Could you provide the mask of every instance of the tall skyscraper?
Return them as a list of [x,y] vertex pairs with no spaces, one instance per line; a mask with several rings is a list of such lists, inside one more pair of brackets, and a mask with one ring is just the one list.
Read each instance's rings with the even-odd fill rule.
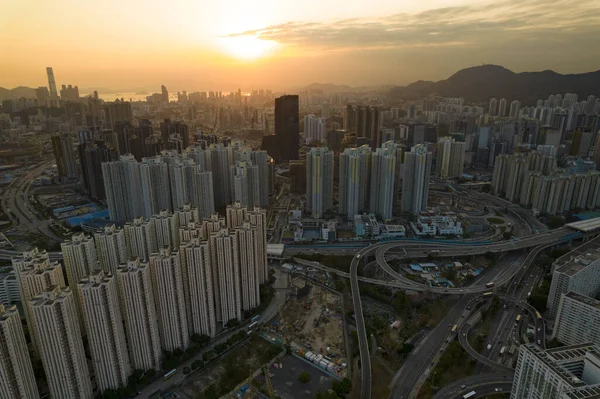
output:
[[489,106],[489,112],[488,112],[490,116],[497,116],[498,112],[498,101],[496,98],[492,98],[490,101]]
[[247,211],[245,217],[248,222],[257,229],[258,238],[257,257],[257,267],[259,283],[262,284],[266,282],[269,277],[267,262],[267,213],[264,209],[255,207],[255,208]]
[[427,205],[430,175],[431,171],[432,155],[427,149],[426,145],[419,144],[411,148],[411,151],[406,153],[405,157],[403,181],[402,186],[401,211],[407,213],[416,214],[427,209]]
[[306,208],[314,217],[319,218],[328,210],[333,207],[333,185],[334,161],[333,152],[326,147],[321,147],[317,148],[313,148],[307,153],[306,164],[307,198]]
[[82,312],[97,383],[100,390],[115,389],[126,386],[128,382],[128,378],[132,373],[123,326],[123,320],[119,302],[118,289],[116,277],[101,270],[97,270],[79,282],[78,288],[82,303]]
[[161,366],[162,349],[158,325],[158,318],[155,305],[155,300],[150,267],[148,262],[141,262],[138,257],[120,266],[117,272],[118,286],[122,305],[124,322],[128,345],[130,362],[134,369],[146,370],[150,369],[159,370]]
[[58,97],[58,93],[57,89],[54,75],[52,67],[48,67],[46,68],[47,74],[51,100],[52,99],[57,99]]
[[168,91],[166,87],[167,86],[161,85],[161,93],[162,97],[161,98],[162,102],[167,103],[169,103],[169,96]]
[[61,245],[65,270],[69,286],[73,292],[76,299],[76,306],[78,310],[78,314],[81,318],[81,299],[79,290],[77,288],[79,281],[90,274],[98,268],[97,255],[94,239],[81,232],[73,235],[71,240],[64,241]]
[[454,178],[462,177],[466,148],[466,143],[462,142],[458,142],[454,139],[449,137],[444,137],[439,139],[437,146],[437,163],[436,161],[437,174],[439,177]]
[[215,291],[215,303],[217,318],[224,326],[231,320],[241,320],[242,316],[241,310],[240,283],[240,267],[238,261],[237,250],[237,243],[233,234],[232,236],[226,228],[221,230],[211,233],[209,239],[209,248],[211,252],[211,263],[213,266],[213,287]]
[[172,351],[178,348],[184,350],[189,346],[189,337],[187,317],[185,306],[185,298],[179,252],[178,250],[172,250],[168,247],[162,247],[157,253],[153,253],[150,257],[150,267],[152,272],[152,276],[161,343],[164,350]]
[[56,162],[59,175],[62,179],[77,179],[79,174],[77,164],[75,158],[75,153],[72,138],[69,134],[58,134],[52,136],[51,139],[53,151]]
[[184,288],[185,294],[188,323],[190,334],[204,334],[212,337],[216,335],[216,319],[214,299],[213,278],[212,272],[211,257],[208,242],[195,238],[182,245],[181,252],[184,259],[182,263]]
[[502,98],[499,103],[499,107],[498,114],[499,117],[506,117],[507,104],[507,100],[503,98]]
[[102,232],[94,234],[94,238],[96,246],[96,250],[100,266],[105,272],[116,276],[117,269],[122,263],[126,263],[129,259],[125,233],[123,229],[112,224],[105,226]]
[[55,398],[93,398],[92,388],[77,313],[74,294],[69,287],[61,288],[55,286],[41,293],[29,302],[35,321],[35,326],[40,343],[40,353],[46,376],[51,396]]
[[125,224],[124,229],[127,246],[132,257],[138,257],[143,260],[148,260],[153,252],[157,251],[158,249],[154,220],[144,220],[141,216]]
[[18,310],[15,305],[8,308],[0,303],[0,397],[9,398],[38,399],[39,395],[30,357],[28,351],[27,345]]
[[275,136],[276,134],[279,150],[279,157],[278,161],[298,160],[299,156],[299,100],[298,95],[285,95],[275,99],[275,113],[274,117],[275,127]]
[[395,151],[390,148],[377,148],[371,158],[370,201],[370,211],[378,215],[386,221],[392,219],[393,204],[396,170],[397,164]]
[[241,300],[242,310],[247,311],[253,309],[260,304],[259,285],[259,265],[264,260],[259,257],[259,248],[262,244],[256,226],[251,226],[250,223],[245,223],[235,229],[235,235],[239,268],[240,268],[241,288]]
[[346,148],[340,156],[339,177],[339,213],[351,219],[357,214],[362,213],[367,211],[369,206],[369,195],[371,171],[371,148],[365,145],[358,148]]

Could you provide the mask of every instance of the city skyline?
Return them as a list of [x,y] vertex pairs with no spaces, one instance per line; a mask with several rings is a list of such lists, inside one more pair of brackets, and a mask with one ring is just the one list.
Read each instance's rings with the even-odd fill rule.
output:
[[[564,74],[598,70],[599,50],[593,41],[599,32],[598,13],[600,6],[591,0],[579,1],[576,7],[567,0],[520,2],[509,0],[500,3],[438,0],[412,4],[400,4],[387,0],[378,0],[367,8],[359,2],[322,4],[311,0],[298,7],[292,7],[269,0],[262,0],[248,4],[233,0],[213,5],[200,5],[190,1],[179,0],[167,8],[156,2],[147,3],[107,4],[104,10],[94,10],[90,28],[90,10],[88,4],[34,4],[30,1],[1,5],[0,25],[7,27],[0,34],[4,59],[0,66],[0,86],[10,88],[22,85],[34,87],[47,84],[42,72],[49,64],[55,68],[57,82],[75,84],[82,88],[143,89],[163,83],[173,90],[246,86],[268,86],[285,89],[316,81],[357,85],[406,84],[419,79],[437,80],[447,77],[455,70],[484,63],[499,64],[517,72],[550,69]],[[52,16],[58,16],[71,22],[64,25],[53,23]]]

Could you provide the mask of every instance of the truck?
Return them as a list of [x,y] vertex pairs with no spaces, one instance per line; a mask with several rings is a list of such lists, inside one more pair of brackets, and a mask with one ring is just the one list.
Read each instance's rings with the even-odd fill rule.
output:
[[474,391],[472,391],[468,393],[464,395],[463,394],[463,399],[467,399],[472,397],[476,395],[476,392]]
[[490,350],[491,348],[491,344],[488,344],[487,346],[487,350]]
[[486,288],[490,288],[494,287],[494,282],[490,282],[486,284]]

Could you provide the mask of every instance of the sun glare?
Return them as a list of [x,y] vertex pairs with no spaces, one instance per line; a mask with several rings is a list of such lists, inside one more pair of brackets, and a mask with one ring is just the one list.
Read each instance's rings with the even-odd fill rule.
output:
[[231,56],[237,58],[251,60],[259,58],[265,55],[269,52],[273,50],[276,44],[275,42],[271,41],[262,40],[254,36],[247,35],[247,36],[232,37],[222,38],[222,44],[223,50]]

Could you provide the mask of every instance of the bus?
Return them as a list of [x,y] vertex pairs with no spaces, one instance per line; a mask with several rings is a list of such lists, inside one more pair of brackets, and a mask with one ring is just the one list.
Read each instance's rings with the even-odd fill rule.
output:
[[507,347],[503,346],[500,351],[500,355],[503,355],[506,349],[506,348]]
[[253,316],[251,320],[251,322],[257,322],[260,318],[260,314],[256,314],[258,315]]
[[493,294],[490,290],[490,292],[485,292],[483,295],[483,297],[488,297],[492,295]]
[[490,288],[494,287],[494,282],[489,282],[491,283],[487,283],[486,286],[485,284],[486,288]]
[[476,395],[476,392],[474,391],[472,391],[468,393],[464,395],[463,394],[463,399],[467,399],[472,397]]
[[457,329],[457,325],[456,324],[452,327],[451,332],[454,333],[455,333]]
[[169,379],[176,374],[177,370],[178,369],[174,369],[170,371],[164,375],[164,379],[165,381]]
[[516,318],[515,323],[517,323],[521,320],[521,316],[519,313]]
[[256,321],[252,323],[248,326],[248,329],[251,330],[255,327],[256,327],[258,323]]
[[541,313],[540,315],[539,311],[536,311],[536,316],[538,320],[541,320],[542,318]]

